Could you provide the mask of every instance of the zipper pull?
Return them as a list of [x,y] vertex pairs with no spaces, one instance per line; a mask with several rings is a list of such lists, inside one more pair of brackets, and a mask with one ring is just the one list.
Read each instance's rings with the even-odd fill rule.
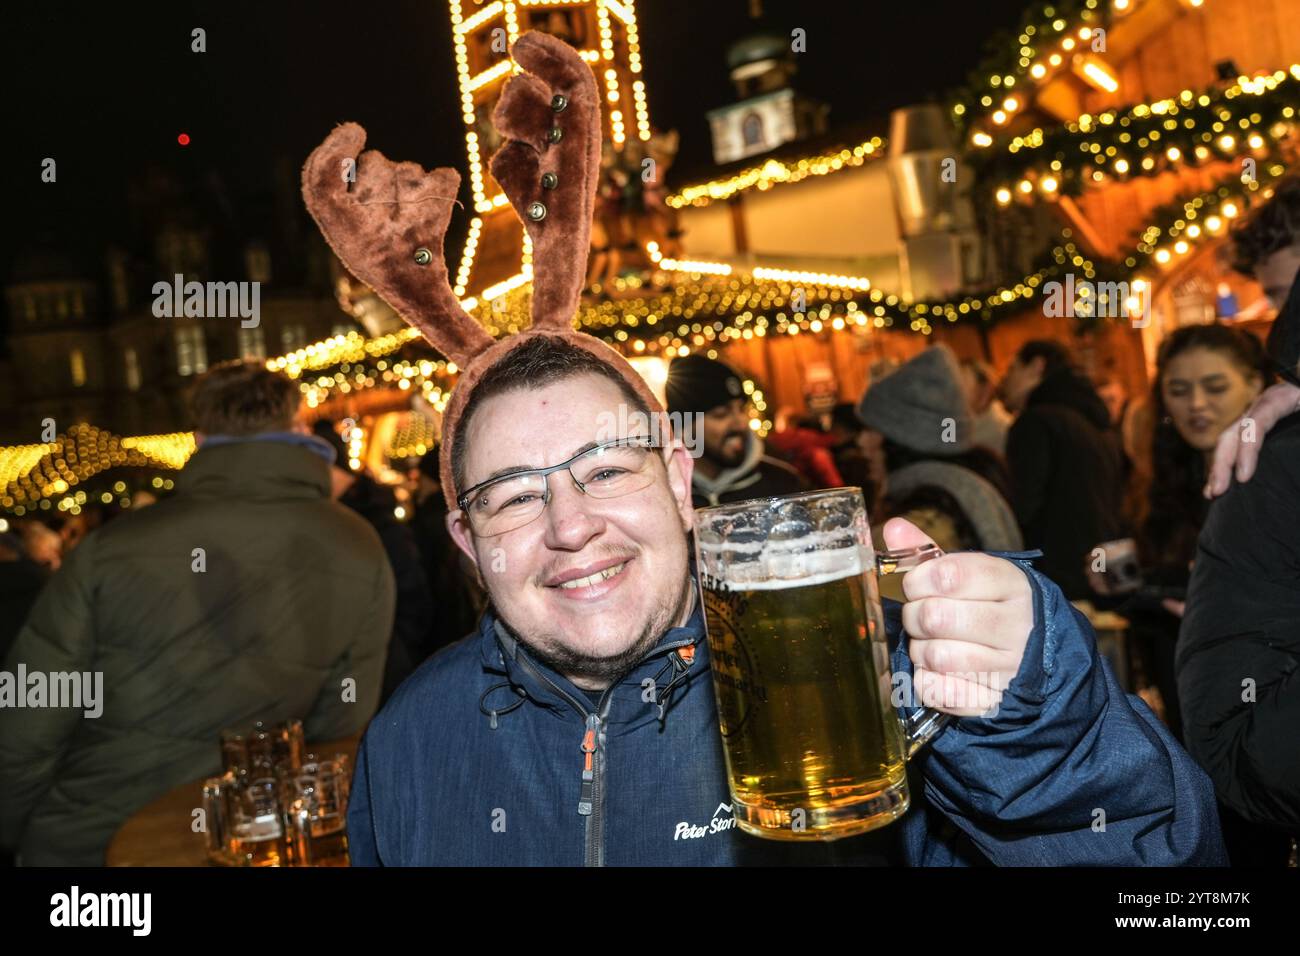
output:
[[581,750],[585,755],[580,798],[578,809],[579,815],[590,815],[593,810],[594,764],[594,755],[596,748],[596,735],[600,720],[599,716],[595,712],[587,715],[586,728],[582,739]]

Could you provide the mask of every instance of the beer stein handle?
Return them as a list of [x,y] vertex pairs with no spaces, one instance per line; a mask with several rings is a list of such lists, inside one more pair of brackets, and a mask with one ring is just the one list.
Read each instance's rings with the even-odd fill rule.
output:
[[[906,746],[906,756],[909,760],[953,719],[953,715],[927,707],[919,710],[905,719],[903,723]],[[876,566],[879,574],[905,573],[925,562],[944,555],[941,548],[933,543],[911,548],[881,551],[876,553]]]

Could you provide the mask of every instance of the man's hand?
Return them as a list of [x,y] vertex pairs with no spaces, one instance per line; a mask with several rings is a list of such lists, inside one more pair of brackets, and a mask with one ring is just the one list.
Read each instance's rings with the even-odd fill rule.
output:
[[[907,602],[902,607],[902,623],[910,640],[908,651],[914,667],[913,683],[921,703],[958,716],[982,716],[999,704],[1003,692],[1018,672],[1033,624],[1032,590],[1025,572],[1009,561],[975,552],[941,556],[906,573],[902,583]],[[912,523],[898,517],[887,522],[882,533],[889,549],[910,548],[930,543],[929,538]]]
[[[1242,417],[1224,430],[1217,442],[1209,478],[1203,491],[1205,498],[1212,498],[1225,492],[1230,485],[1234,469],[1238,482],[1249,481],[1255,470],[1264,436],[1280,419],[1300,410],[1300,387],[1286,382],[1279,382],[1263,391]],[[1248,441],[1243,439],[1243,423],[1249,420],[1253,422]]]

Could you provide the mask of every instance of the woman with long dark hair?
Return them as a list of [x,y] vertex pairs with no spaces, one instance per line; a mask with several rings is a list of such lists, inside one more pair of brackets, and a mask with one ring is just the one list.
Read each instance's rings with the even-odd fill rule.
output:
[[[1198,536],[1209,504],[1202,493],[1218,437],[1241,416],[1272,376],[1261,344],[1250,335],[1224,325],[1208,324],[1181,327],[1166,338],[1159,351],[1151,398],[1155,422],[1149,469],[1137,469],[1149,476],[1149,486],[1138,495],[1137,550],[1145,584],[1177,590],[1187,588]],[[1125,609],[1131,623],[1130,635],[1148,680],[1159,689],[1170,730],[1182,740],[1181,716],[1173,667],[1181,610],[1180,601],[1166,600],[1163,608]]]

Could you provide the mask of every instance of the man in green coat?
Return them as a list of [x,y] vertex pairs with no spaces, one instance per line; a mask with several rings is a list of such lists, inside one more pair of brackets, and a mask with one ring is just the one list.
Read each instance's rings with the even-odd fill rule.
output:
[[30,865],[101,865],[113,833],[135,811],[176,786],[220,771],[219,732],[259,720],[303,719],[308,741],[329,741],[362,731],[377,706],[394,608],[394,578],[377,535],[364,520],[331,499],[329,467],[334,452],[316,438],[292,431],[300,395],[295,383],[255,362],[214,367],[196,386],[192,403],[199,447],[178,477],[175,496],[103,526],[80,543],[46,587],[7,656],[0,674],[0,844],[17,849],[19,863]]

